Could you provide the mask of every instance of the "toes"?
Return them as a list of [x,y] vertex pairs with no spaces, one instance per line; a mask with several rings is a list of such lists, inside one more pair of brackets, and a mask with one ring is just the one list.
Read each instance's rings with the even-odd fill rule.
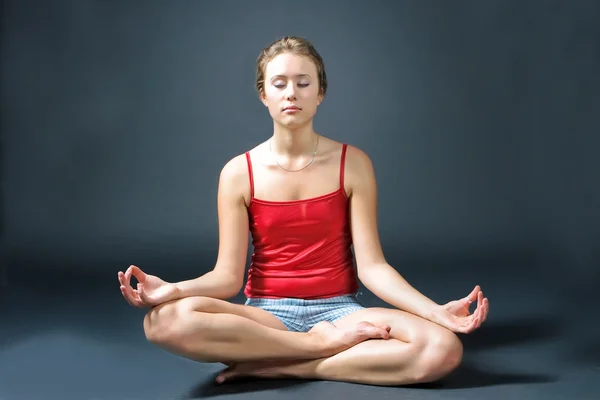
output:
[[388,339],[390,335],[390,330],[392,329],[387,327],[385,328],[384,328],[381,334],[381,338],[384,339]]
[[235,364],[232,364],[231,366],[225,369],[219,373],[215,380],[216,384],[221,384],[229,380],[235,376],[236,374],[235,368]]
[[357,325],[357,329],[365,334],[369,337],[373,338],[377,338],[388,339],[391,327],[386,325],[380,327],[366,321],[362,321]]
[[386,339],[389,338],[390,334],[391,327],[386,325],[380,327],[366,321],[358,322],[357,328],[358,330],[369,337],[374,338]]

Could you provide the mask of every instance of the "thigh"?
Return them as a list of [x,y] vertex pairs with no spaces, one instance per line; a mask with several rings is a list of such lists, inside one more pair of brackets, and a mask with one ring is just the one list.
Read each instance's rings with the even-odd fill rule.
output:
[[259,308],[250,306],[232,303],[224,300],[198,296],[193,296],[176,300],[162,304],[150,311],[155,315],[157,315],[168,310],[193,311],[211,313],[220,313],[237,315],[254,321],[262,325],[272,328],[282,330],[287,330],[286,326],[277,318],[269,312]]
[[288,298],[271,299],[267,298],[250,298],[246,303],[246,305],[266,311],[276,317],[286,326],[287,330],[297,332],[306,332],[311,328],[306,324],[307,314],[307,307],[303,304],[307,301],[302,299]]
[[376,325],[387,325],[391,327],[390,335],[394,338],[409,343],[419,342],[434,337],[438,337],[448,335],[454,335],[451,331],[439,325],[413,314],[397,309],[373,307],[374,308],[365,308],[354,312],[336,321],[335,325],[339,327],[350,327],[362,321],[370,322]]

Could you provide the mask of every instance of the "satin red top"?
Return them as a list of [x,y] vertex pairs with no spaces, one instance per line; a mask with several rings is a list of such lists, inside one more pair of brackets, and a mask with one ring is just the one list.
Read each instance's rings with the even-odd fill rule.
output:
[[351,248],[352,243],[349,222],[349,206],[343,183],[345,158],[347,145],[343,144],[339,183],[339,188],[334,192],[305,200],[287,201],[271,201],[261,200],[254,197],[254,181],[250,154],[246,153],[250,181],[251,199],[248,209],[252,239],[254,249],[244,293],[248,297],[318,299],[350,294],[357,291],[358,285]]

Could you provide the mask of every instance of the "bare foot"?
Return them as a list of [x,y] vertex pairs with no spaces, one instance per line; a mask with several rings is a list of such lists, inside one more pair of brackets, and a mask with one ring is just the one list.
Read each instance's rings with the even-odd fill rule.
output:
[[215,380],[216,384],[222,384],[236,379],[252,377],[262,379],[272,379],[292,377],[292,375],[285,372],[287,368],[300,361],[280,361],[276,362],[260,361],[253,362],[233,363],[219,373]]
[[369,322],[364,321],[359,323],[354,328],[339,328],[328,322],[323,321],[316,324],[308,333],[318,337],[323,341],[327,354],[324,356],[331,356],[347,349],[361,342],[371,339],[388,339],[391,326],[376,326]]

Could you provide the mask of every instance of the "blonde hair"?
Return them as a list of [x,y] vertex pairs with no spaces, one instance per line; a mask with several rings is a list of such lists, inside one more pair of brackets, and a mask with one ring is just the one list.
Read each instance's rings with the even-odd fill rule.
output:
[[310,58],[316,66],[320,93],[324,97],[327,90],[327,78],[323,59],[311,43],[307,39],[293,36],[286,36],[277,40],[262,50],[257,59],[256,68],[256,74],[255,87],[260,97],[264,94],[265,71],[268,63],[277,56],[283,53],[289,52]]

